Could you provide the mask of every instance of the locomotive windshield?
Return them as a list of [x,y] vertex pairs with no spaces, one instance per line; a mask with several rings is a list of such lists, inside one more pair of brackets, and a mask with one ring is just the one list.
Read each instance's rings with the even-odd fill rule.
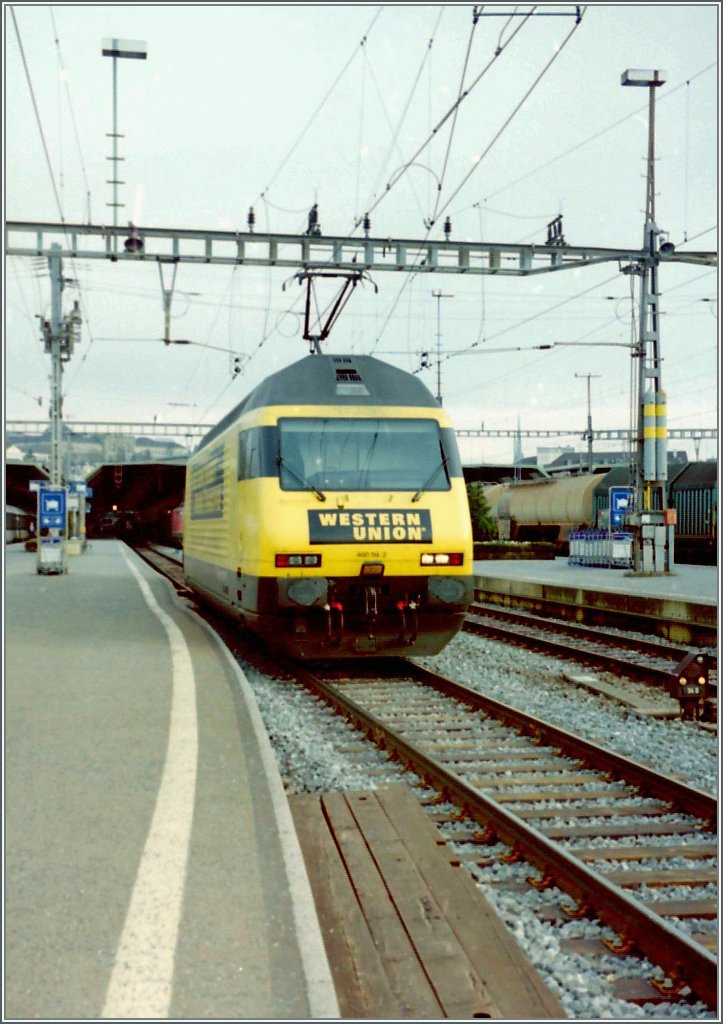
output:
[[284,418],[279,421],[279,470],[282,489],[291,491],[304,489],[372,491],[380,490],[441,491],[451,488],[438,422],[427,419],[388,419]]

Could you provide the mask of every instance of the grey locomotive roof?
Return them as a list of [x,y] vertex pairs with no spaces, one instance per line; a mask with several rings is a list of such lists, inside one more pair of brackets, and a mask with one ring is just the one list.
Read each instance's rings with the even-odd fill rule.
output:
[[325,355],[308,356],[266,378],[254,389],[205,436],[198,447],[202,448],[225,430],[243,414],[255,409],[270,406],[297,405],[322,406],[337,405],[341,407],[350,406],[439,407],[439,403],[424,384],[417,377],[371,356]]

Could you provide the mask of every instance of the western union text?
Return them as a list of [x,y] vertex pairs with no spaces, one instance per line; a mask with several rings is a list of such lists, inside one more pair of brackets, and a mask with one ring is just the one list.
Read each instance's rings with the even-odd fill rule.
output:
[[392,511],[358,510],[321,512],[308,510],[310,543],[351,543],[379,541],[394,543],[410,543],[431,542],[432,536],[430,510],[408,510]]

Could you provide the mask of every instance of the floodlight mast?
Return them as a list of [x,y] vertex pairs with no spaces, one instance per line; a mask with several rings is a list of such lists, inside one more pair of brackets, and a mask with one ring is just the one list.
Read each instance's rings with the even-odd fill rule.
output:
[[646,188],[646,206],[642,257],[629,271],[640,275],[640,304],[638,344],[633,353],[639,360],[637,405],[638,425],[636,450],[633,468],[634,510],[627,523],[633,530],[633,568],[636,573],[655,575],[671,572],[674,566],[674,527],[667,510],[667,437],[666,397],[662,387],[659,322],[657,270],[659,262],[659,230],[655,221],[655,90],[666,82],[666,73],[656,69],[648,70],[628,69],[621,76],[622,86],[647,87],[649,92],[648,139]]
[[[117,58],[137,59],[145,60],[147,56],[147,45],[144,41],[127,40],[115,38],[103,39],[101,55],[111,57],[113,61],[112,74],[113,102],[113,130],[111,135],[113,154],[109,159],[112,163],[112,178],[106,180],[113,185],[113,200],[111,204],[113,211],[113,226],[117,229],[119,204],[118,199],[118,185],[125,183],[119,180],[119,174],[118,163],[123,159],[118,156],[118,142],[119,136],[117,128]],[[116,235],[113,244],[116,252],[118,241]]]

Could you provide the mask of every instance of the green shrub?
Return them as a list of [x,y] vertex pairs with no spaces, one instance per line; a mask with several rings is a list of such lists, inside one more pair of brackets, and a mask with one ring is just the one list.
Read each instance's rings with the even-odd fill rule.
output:
[[475,482],[467,484],[467,492],[474,541],[496,540],[498,535],[497,522],[491,513],[491,509],[484,492],[483,484]]

